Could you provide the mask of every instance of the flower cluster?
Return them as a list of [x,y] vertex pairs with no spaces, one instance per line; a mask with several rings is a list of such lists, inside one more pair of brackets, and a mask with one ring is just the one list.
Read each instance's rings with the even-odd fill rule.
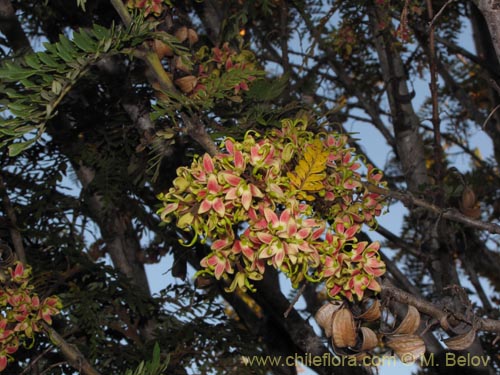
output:
[[147,16],[152,13],[156,16],[160,15],[163,9],[164,0],[127,0],[127,7],[134,9],[144,10],[144,15]]
[[34,333],[41,331],[41,322],[52,323],[52,316],[58,314],[62,306],[58,297],[53,296],[40,300],[39,296],[33,292],[33,286],[29,283],[31,276],[31,271],[30,267],[24,267],[21,262],[17,262],[14,268],[9,268],[8,273],[4,275],[3,279],[5,279],[0,288],[0,305],[2,312],[0,315],[0,372],[6,368],[8,360],[18,349],[20,345],[31,346],[34,339]]
[[380,259],[378,243],[357,242],[356,236],[363,224],[376,225],[375,217],[381,214],[383,197],[368,191],[365,182],[377,185],[381,184],[382,173],[368,165],[365,177],[360,172],[361,165],[347,146],[348,136],[339,134],[315,134],[307,130],[307,119],[289,120],[282,121],[282,127],[268,132],[265,137],[255,132],[248,132],[241,143],[227,137],[221,146],[221,152],[212,157],[207,154],[196,158],[190,167],[181,167],[176,171],[178,175],[168,193],[158,195],[165,205],[158,211],[163,221],[170,222],[175,216],[177,227],[187,232],[194,231],[193,243],[197,238],[210,243],[211,251],[201,262],[205,273],[232,281],[228,290],[252,288],[251,280],[261,280],[266,264],[285,273],[296,287],[303,279],[315,282],[325,281],[330,296],[362,299],[366,288],[377,292],[381,288],[375,278],[384,274],[385,266]]
[[263,74],[255,67],[254,60],[254,54],[250,51],[244,50],[239,53],[229,47],[227,42],[221,48],[217,47],[210,49],[203,47],[196,53],[195,60],[199,62],[195,85],[192,93],[192,97],[198,99],[204,99],[216,96],[222,93],[230,99],[237,102],[241,101],[241,92],[249,90],[249,83],[255,79],[257,75]]

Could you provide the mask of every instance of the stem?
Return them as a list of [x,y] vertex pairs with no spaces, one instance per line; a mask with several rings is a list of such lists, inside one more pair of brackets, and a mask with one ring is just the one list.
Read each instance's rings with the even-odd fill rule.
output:
[[122,21],[127,27],[131,24],[132,20],[127,8],[123,2],[122,0],[110,0],[111,3],[119,15]]
[[290,305],[284,313],[284,317],[287,318],[296,303],[303,293],[306,287],[307,283],[304,283],[296,295],[291,302]]

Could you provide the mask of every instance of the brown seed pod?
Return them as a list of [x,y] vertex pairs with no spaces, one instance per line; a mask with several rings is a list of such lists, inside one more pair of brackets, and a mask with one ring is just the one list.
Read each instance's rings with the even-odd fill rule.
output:
[[197,83],[197,78],[194,76],[190,75],[175,80],[174,82],[179,88],[182,92],[187,93],[191,92],[196,87]]
[[417,335],[411,335],[403,334],[401,335],[387,336],[387,346],[393,350],[403,363],[412,363],[425,354],[425,344],[421,337]]
[[191,73],[191,67],[184,64],[183,60],[180,56],[176,56],[175,58],[174,56],[174,61],[173,63],[175,68],[185,73]]
[[474,219],[478,219],[481,215],[481,210],[479,205],[478,205],[474,207],[469,209],[470,208],[464,208],[462,209],[462,213],[467,216]]
[[463,208],[473,208],[476,204],[476,197],[474,191],[468,186],[466,186],[463,191],[462,193],[461,202]]
[[378,338],[375,332],[369,328],[367,327],[361,327],[361,331],[362,341],[361,345],[360,352],[363,352],[371,350],[375,348],[378,344]]
[[199,38],[198,39],[198,35],[195,30],[194,30],[190,28],[190,29],[187,30],[187,38],[189,42],[190,45],[192,45],[198,42]]
[[188,37],[188,28],[185,26],[183,26],[176,30],[176,31],[174,35],[181,43],[185,41]]
[[342,348],[349,347],[354,347],[356,344],[356,328],[352,312],[347,308],[342,308],[334,314],[332,322],[332,342],[334,347]]
[[331,337],[332,333],[332,327],[333,317],[334,313],[340,309],[343,303],[340,301],[333,301],[325,304],[317,311],[315,315],[315,319],[320,327],[325,331],[326,337]]
[[416,332],[420,324],[420,314],[418,310],[409,304],[407,313],[405,317],[398,327],[390,334],[392,335],[399,334],[403,334],[412,335]]
[[476,336],[476,329],[471,328],[468,332],[443,340],[444,342],[450,350],[464,350],[471,346]]
[[371,299],[372,302],[366,310],[360,315],[355,317],[358,319],[368,322],[374,321],[378,320],[381,316],[381,305],[379,300],[377,299]]
[[167,44],[160,40],[156,39],[153,43],[153,47],[160,60],[165,57],[169,57],[173,56],[173,51],[170,46],[167,45]]
[[481,213],[480,207],[475,194],[473,190],[469,186],[465,186],[462,195],[460,203],[460,210],[463,214],[472,218],[476,219],[480,217]]

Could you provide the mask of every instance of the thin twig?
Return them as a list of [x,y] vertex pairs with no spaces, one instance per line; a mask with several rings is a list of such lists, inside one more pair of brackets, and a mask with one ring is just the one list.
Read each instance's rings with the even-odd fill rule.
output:
[[496,234],[500,234],[500,225],[473,219],[460,213],[459,211],[453,208],[447,208],[443,209],[422,199],[414,197],[411,193],[386,189],[370,184],[365,184],[369,191],[399,200],[408,207],[418,206],[441,216],[442,218],[462,223],[469,226]]
[[284,318],[287,318],[290,313],[293,309],[294,306],[303,293],[305,289],[307,284],[305,282],[291,302],[290,305],[284,313]]
[[448,0],[441,8],[432,19],[430,23],[429,24],[429,29],[433,29],[434,28],[434,24],[444,11],[446,7],[455,1],[457,0]]
[[[437,69],[435,43],[435,36],[434,27],[431,21],[429,33],[429,68],[431,81],[429,85],[431,94],[432,108],[432,120],[434,140],[433,145],[435,168],[435,172],[438,188],[437,201],[438,205],[442,205],[443,197],[443,167],[442,163],[443,157],[443,153],[441,145],[440,120],[439,115],[438,89],[437,82]],[[432,0],[427,0],[427,10],[429,19],[435,20],[437,18],[433,17],[433,11]]]
[[484,122],[481,127],[483,128],[481,129],[484,129],[486,125],[491,118],[494,114],[500,107],[500,104],[496,106],[490,113]]
[[50,346],[47,348],[40,354],[35,358],[31,360],[27,367],[20,373],[20,375],[24,375],[26,374],[34,367],[36,363],[48,353],[54,349],[53,346]]
[[25,264],[27,263],[25,250],[23,244],[22,237],[20,234],[17,223],[17,218],[13,207],[9,198],[5,183],[2,176],[0,174],[0,190],[2,197],[4,208],[7,216],[10,222],[9,229],[10,234],[14,248],[14,249],[19,260],[20,261]]

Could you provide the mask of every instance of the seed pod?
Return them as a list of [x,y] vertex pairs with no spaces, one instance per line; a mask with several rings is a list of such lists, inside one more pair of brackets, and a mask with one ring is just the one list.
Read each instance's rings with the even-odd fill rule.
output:
[[326,337],[331,337],[332,333],[332,329],[333,317],[334,313],[340,309],[342,305],[342,301],[334,301],[323,305],[315,314],[315,319],[320,327],[325,331]]
[[160,60],[166,56],[169,57],[173,56],[173,50],[166,44],[162,41],[158,39],[154,40],[153,47]]
[[180,56],[176,56],[175,58],[174,56],[174,67],[179,70],[185,73],[191,73],[191,67],[190,67],[185,64],[184,64],[183,60]]
[[348,347],[354,347],[356,344],[356,329],[354,319],[351,311],[347,308],[342,308],[334,314],[332,325],[332,342],[335,347],[343,348]]
[[367,327],[361,327],[362,342],[361,345],[360,352],[368,351],[374,349],[378,344],[378,339],[376,334],[374,331]]
[[197,34],[196,31],[190,28],[190,29],[187,30],[187,37],[190,45],[192,45],[198,42],[199,39]]
[[197,83],[197,78],[194,76],[190,75],[175,80],[174,82],[179,88],[182,92],[187,93],[191,92],[196,87]]
[[381,311],[380,302],[378,299],[372,299],[373,303],[368,307],[368,309],[358,316],[355,317],[358,319],[363,320],[367,322],[375,321],[379,319],[381,315]]
[[465,215],[472,218],[476,219],[480,217],[481,213],[480,207],[474,192],[469,186],[466,186],[463,191],[460,203],[460,211]]
[[466,209],[469,208],[473,208],[476,204],[476,197],[474,191],[468,186],[466,186],[463,191],[462,194],[461,201],[462,207]]
[[393,350],[403,363],[411,363],[415,361],[420,357],[425,354],[425,350],[426,350],[424,341],[417,335],[405,335],[396,335],[387,337],[387,346]]
[[407,313],[405,317],[401,323],[391,334],[404,334],[413,335],[417,330],[420,324],[420,314],[418,310],[409,304]]
[[444,342],[450,350],[464,350],[471,346],[476,336],[476,330],[472,328],[469,331],[463,334],[452,337],[442,341],[444,341]]
[[185,41],[188,37],[188,28],[185,26],[183,26],[177,30],[176,31],[174,35],[181,43]]

